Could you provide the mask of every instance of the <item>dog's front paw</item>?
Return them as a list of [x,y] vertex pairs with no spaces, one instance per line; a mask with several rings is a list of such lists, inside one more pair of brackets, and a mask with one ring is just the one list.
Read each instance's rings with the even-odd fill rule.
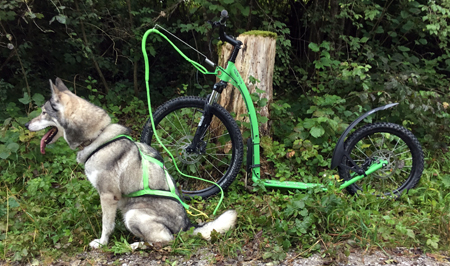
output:
[[91,241],[89,245],[92,248],[96,249],[101,247],[107,243],[102,243],[100,239],[96,239],[92,241]]
[[84,148],[83,150],[78,152],[77,155],[77,161],[79,164],[83,164],[87,162],[86,161],[87,157],[91,154],[91,150],[88,148]]
[[77,154],[77,163],[81,164],[85,163],[85,155],[83,154],[86,154],[82,151],[79,151]]
[[130,244],[131,249],[134,251],[137,249],[146,249],[154,245],[151,244],[153,243],[143,242],[137,242]]

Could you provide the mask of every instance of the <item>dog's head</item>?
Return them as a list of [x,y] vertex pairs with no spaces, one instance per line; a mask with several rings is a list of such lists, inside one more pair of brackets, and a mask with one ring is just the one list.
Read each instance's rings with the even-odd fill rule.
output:
[[86,142],[94,140],[111,121],[107,113],[102,109],[73,94],[64,84],[60,78],[56,78],[55,85],[50,79],[50,84],[52,95],[50,99],[42,107],[42,113],[37,117],[33,119],[25,125],[30,131],[38,131],[46,128],[51,127],[49,131],[42,137],[40,148],[42,154],[45,154],[45,146],[55,142],[62,135],[72,150]]

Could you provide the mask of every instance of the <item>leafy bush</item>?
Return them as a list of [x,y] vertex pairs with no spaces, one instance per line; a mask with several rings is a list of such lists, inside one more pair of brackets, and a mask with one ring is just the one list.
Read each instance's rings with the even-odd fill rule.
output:
[[[144,32],[158,23],[214,59],[216,53],[209,51],[208,42],[212,34],[206,20],[215,20],[222,9],[227,9],[230,15],[227,32],[235,35],[250,30],[270,30],[277,33],[277,51],[274,75],[274,102],[270,104],[273,136],[262,138],[264,176],[280,180],[301,180],[307,182],[336,183],[336,172],[328,169],[334,144],[347,125],[365,111],[387,103],[400,102],[397,107],[367,118],[364,122],[383,120],[399,123],[412,130],[427,150],[426,169],[418,187],[396,201],[377,199],[369,194],[352,197],[331,187],[327,192],[313,190],[304,192],[264,190],[256,185],[249,193],[244,176],[239,176],[227,194],[224,208],[236,208],[239,214],[238,227],[224,236],[215,236],[213,246],[220,254],[233,256],[251,243],[256,244],[261,257],[273,260],[282,260],[287,249],[295,249],[305,255],[325,247],[324,256],[335,256],[338,250],[348,251],[350,247],[369,247],[419,246],[430,252],[449,249],[450,158],[449,76],[448,20],[450,5],[445,1],[322,1],[318,0],[281,2],[241,1],[135,1],[110,1],[105,9],[105,2],[49,1],[26,2],[7,0],[0,4],[0,98],[4,104],[0,106],[0,176],[0,260],[23,262],[41,256],[52,259],[64,253],[81,251],[99,234],[101,214],[97,195],[75,161],[75,154],[62,140],[50,146],[45,157],[39,153],[39,140],[43,132],[28,132],[23,125],[40,112],[39,108],[49,93],[47,79],[57,76],[74,78],[66,83],[78,94],[106,109],[114,121],[130,126],[137,137],[147,117],[140,42]],[[163,40],[157,36],[150,38],[146,46],[150,54],[152,103],[153,107],[180,94],[204,94],[214,81],[197,75],[178,55],[166,49]],[[128,252],[127,244],[135,240],[119,223],[109,250],[115,253]],[[182,233],[172,245],[172,252],[189,256],[189,250],[206,243]],[[216,199],[191,203],[210,214]],[[193,58],[199,58],[182,43],[181,48]]]

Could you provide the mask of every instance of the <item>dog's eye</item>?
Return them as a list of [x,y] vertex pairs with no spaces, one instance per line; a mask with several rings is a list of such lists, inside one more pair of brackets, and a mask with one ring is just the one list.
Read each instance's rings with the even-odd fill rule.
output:
[[58,111],[51,102],[50,104],[52,109],[56,112]]
[[44,115],[47,113],[44,111],[41,113]]

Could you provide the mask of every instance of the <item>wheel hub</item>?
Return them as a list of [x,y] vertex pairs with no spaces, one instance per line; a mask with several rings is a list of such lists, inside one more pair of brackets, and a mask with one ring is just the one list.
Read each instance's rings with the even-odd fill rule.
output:
[[390,177],[399,169],[403,168],[404,164],[404,162],[397,159],[396,155],[391,151],[389,150],[378,150],[372,154],[372,158],[376,158],[377,161],[382,160],[384,160],[388,162],[385,166],[375,173],[374,174],[377,178],[384,179],[386,179]]
[[201,155],[197,153],[193,152],[188,152],[186,149],[191,143],[194,137],[190,135],[188,135],[181,138],[177,141],[178,152],[177,156],[180,161],[185,164],[194,164],[200,161],[201,157]]

